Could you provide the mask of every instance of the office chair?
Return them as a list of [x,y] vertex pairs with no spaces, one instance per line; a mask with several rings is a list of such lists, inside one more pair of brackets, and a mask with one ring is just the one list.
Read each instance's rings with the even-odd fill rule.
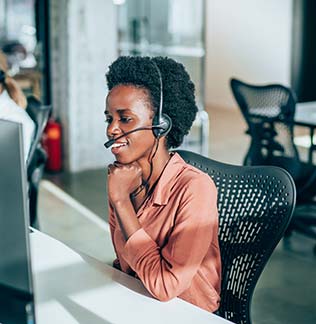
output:
[[26,111],[34,122],[35,124],[35,132],[33,140],[30,149],[27,162],[27,175],[29,186],[29,199],[30,221],[30,225],[34,227],[38,228],[37,210],[38,190],[39,184],[44,172],[44,168],[47,158],[46,152],[42,149],[41,141],[42,135],[51,111],[51,106],[46,106],[42,105],[40,101],[33,96],[29,96],[27,99],[27,106]]
[[[231,88],[235,98],[248,125],[248,129],[246,133],[251,136],[251,143],[244,161],[244,165],[273,165],[281,167],[287,170],[292,176],[296,185],[297,197],[296,209],[290,225],[286,233],[288,237],[293,230],[294,230],[310,237],[316,239],[316,204],[313,199],[316,194],[316,167],[310,163],[306,163],[301,160],[296,146],[294,143],[294,120],[296,100],[294,92],[291,89],[278,84],[264,85],[251,85],[233,78],[231,81]],[[307,209],[308,205],[312,212]],[[314,251],[316,254],[316,245]]]
[[292,177],[284,170],[277,167],[268,166],[258,167],[234,166],[218,162],[189,151],[178,150],[178,152],[186,162],[209,174],[214,181],[218,191],[219,233],[219,240],[222,264],[221,303],[218,311],[219,315],[235,323],[251,324],[250,308],[253,292],[259,277],[274,249],[282,237],[292,215],[295,203],[295,187]]

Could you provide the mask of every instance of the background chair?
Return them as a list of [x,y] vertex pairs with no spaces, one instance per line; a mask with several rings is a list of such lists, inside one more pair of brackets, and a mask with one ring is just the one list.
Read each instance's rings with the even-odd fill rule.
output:
[[35,132],[33,140],[31,146],[27,162],[27,174],[29,186],[29,194],[30,216],[30,222],[31,226],[38,228],[37,211],[38,189],[39,184],[41,179],[43,175],[45,165],[47,157],[46,153],[43,149],[41,144],[41,140],[43,132],[47,123],[51,110],[51,106],[43,106],[39,100],[32,96],[27,98],[28,103],[26,110],[29,115],[35,123]]
[[250,311],[251,301],[254,289],[266,263],[283,235],[291,218],[295,203],[295,185],[290,175],[281,168],[273,167],[255,167],[235,166],[221,163],[188,151],[178,150],[178,152],[186,162],[200,169],[210,175],[216,185],[218,192],[219,229],[219,240],[222,262],[221,304],[218,312],[221,316],[236,323],[251,324]]
[[[251,85],[236,79],[231,79],[231,88],[235,98],[247,123],[248,127],[247,133],[251,136],[251,144],[244,160],[244,165],[272,165],[279,166],[287,170],[292,176],[295,182],[297,191],[297,207],[294,213],[294,216],[287,232],[287,236],[294,230],[316,239],[316,204],[314,200],[316,193],[316,167],[309,163],[303,162],[300,158],[297,148],[294,142],[294,120],[296,100],[295,95],[291,89],[278,84],[264,85]],[[316,245],[314,251],[316,253]]]

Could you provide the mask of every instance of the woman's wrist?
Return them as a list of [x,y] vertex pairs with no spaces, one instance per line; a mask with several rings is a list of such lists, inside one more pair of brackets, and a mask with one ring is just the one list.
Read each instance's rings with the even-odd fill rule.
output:
[[118,197],[113,198],[115,199],[111,199],[111,204],[116,208],[123,207],[130,203],[131,203],[130,198],[130,196],[128,195],[121,195]]
[[113,207],[114,207],[117,220],[122,231],[123,235],[126,240],[141,227],[136,215],[133,205],[130,199],[126,200],[120,200],[116,201],[116,202]]

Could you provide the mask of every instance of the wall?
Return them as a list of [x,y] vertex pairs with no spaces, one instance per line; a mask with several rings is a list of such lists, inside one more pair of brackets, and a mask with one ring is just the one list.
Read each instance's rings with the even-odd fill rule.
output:
[[63,128],[64,168],[72,172],[76,172],[82,170],[103,167],[112,159],[111,153],[105,150],[103,144],[106,140],[104,118],[104,98],[107,92],[106,88],[105,75],[107,67],[116,57],[116,9],[111,0],[62,0],[60,1],[51,1],[51,48],[52,70],[52,87],[54,114],[60,118]]
[[290,81],[292,14],[292,0],[206,0],[207,6],[206,47],[207,52],[206,61],[206,84],[205,88],[206,98],[206,104],[210,107],[229,107],[236,106],[229,87],[229,79],[234,76],[250,83],[266,83],[277,82],[289,85]]
[[[103,122],[104,98],[106,94],[105,74],[106,68],[116,57],[117,40],[116,11],[112,0],[60,0],[51,2],[51,32],[52,86],[54,113],[61,119],[63,130],[64,168],[73,172],[102,167],[112,160],[111,153],[102,148],[105,138],[105,126]],[[206,60],[206,84],[205,89],[207,106],[228,107],[236,106],[229,87],[229,79],[234,76],[249,82],[277,82],[289,84],[290,78],[292,7],[292,0],[206,0],[207,5]]]

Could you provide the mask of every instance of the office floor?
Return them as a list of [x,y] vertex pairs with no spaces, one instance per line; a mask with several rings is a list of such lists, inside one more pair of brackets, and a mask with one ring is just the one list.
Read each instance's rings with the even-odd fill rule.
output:
[[[110,244],[108,233],[106,210],[106,175],[105,170],[93,170],[74,174],[62,173],[55,175],[48,175],[44,177],[51,182],[43,181],[41,188],[39,207],[40,223],[44,231],[61,240],[70,246],[91,254],[99,259],[109,263],[113,255],[113,250],[105,247]],[[254,294],[252,308],[252,318],[254,324],[309,324],[316,323],[316,257],[313,253],[314,241],[295,233],[288,239],[280,242],[260,278]],[[213,109],[210,114],[210,156],[215,159],[235,164],[241,164],[250,140],[243,134],[246,127],[238,111]],[[304,135],[304,130],[299,131],[299,135]]]

